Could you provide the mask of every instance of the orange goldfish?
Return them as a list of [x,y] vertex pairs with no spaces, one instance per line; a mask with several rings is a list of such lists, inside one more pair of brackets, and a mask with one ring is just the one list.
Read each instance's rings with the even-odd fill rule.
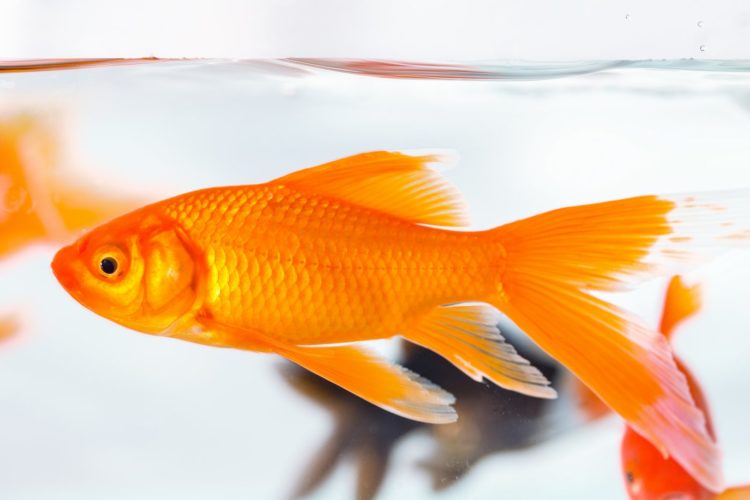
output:
[[58,146],[52,131],[43,121],[30,115],[20,114],[0,119],[0,236],[0,258],[33,243],[62,241],[72,233],[122,213],[135,206],[134,202],[102,194],[91,188],[87,188],[62,177],[55,167],[59,161]]
[[[664,457],[655,446],[631,428],[627,426],[621,446],[622,467],[628,493],[632,500],[709,500],[750,499],[750,485],[729,489],[718,495],[707,489],[672,458]],[[697,285],[689,287],[676,275],[671,279],[667,292],[661,322],[660,330],[667,338],[671,336],[677,325],[697,312],[700,307],[700,291]],[[695,378],[680,359],[676,359],[677,365],[687,379],[693,398],[706,417],[706,427],[711,436],[715,436],[706,399]]]
[[51,266],[59,282],[81,305],[124,326],[143,332],[210,345],[279,354],[357,395],[396,414],[434,424],[456,421],[452,395],[413,373],[352,343],[397,335],[442,355],[476,381],[485,378],[506,389],[549,399],[556,394],[545,377],[505,342],[497,327],[497,309],[505,313],[544,350],[568,368],[632,426],[664,452],[671,455],[705,486],[717,492],[723,487],[718,450],[663,337],[626,312],[588,292],[622,289],[626,283],[670,272],[670,264],[688,264],[696,246],[746,241],[748,221],[736,217],[750,195],[646,196],[556,210],[485,231],[458,231],[468,220],[458,192],[428,164],[440,161],[436,155],[414,156],[391,152],[370,152],[299,171],[263,184],[203,189],[152,204],[103,225],[58,252]]

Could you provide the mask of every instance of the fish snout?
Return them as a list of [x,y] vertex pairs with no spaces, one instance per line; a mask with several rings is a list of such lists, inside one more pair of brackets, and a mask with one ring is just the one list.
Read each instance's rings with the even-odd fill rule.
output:
[[59,283],[69,292],[75,289],[77,281],[72,270],[73,264],[77,257],[75,249],[73,245],[72,245],[61,248],[56,254],[51,264],[52,271]]

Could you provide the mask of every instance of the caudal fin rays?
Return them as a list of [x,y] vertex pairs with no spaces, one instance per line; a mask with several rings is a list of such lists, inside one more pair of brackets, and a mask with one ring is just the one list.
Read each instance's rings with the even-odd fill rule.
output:
[[706,196],[661,197],[648,196],[555,210],[503,226],[489,233],[506,252],[506,268],[500,276],[497,296],[493,304],[505,313],[547,352],[566,366],[603,400],[663,452],[671,455],[694,477],[713,491],[721,491],[722,483],[719,450],[707,430],[705,417],[694,402],[685,378],[676,365],[665,337],[615,306],[589,294],[589,290],[615,291],[645,279],[688,267],[721,248],[726,240],[745,244],[743,227],[750,227],[750,219],[746,210],[750,196],[748,192],[727,204],[734,208],[720,209],[721,200]]

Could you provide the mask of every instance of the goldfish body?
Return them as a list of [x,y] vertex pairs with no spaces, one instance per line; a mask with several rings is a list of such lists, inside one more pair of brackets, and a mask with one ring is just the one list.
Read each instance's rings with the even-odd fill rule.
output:
[[56,278],[77,301],[97,313],[134,330],[216,346],[277,353],[373,403],[402,416],[433,423],[454,422],[453,397],[430,382],[355,345],[341,345],[398,335],[440,354],[477,381],[486,378],[507,389],[538,397],[555,396],[546,378],[505,342],[496,326],[498,308],[660,449],[669,453],[711,489],[722,487],[717,451],[664,339],[627,313],[586,292],[621,288],[624,281],[665,273],[664,263],[686,262],[694,220],[708,242],[745,241],[746,219],[736,226],[731,208],[720,210],[710,196],[670,197],[647,196],[553,211],[490,230],[470,232],[450,229],[466,224],[467,217],[458,193],[428,165],[439,158],[375,151],[299,171],[264,184],[204,189],[158,202],[104,224],[57,253],[52,265]]
[[[750,486],[732,488],[718,495],[706,488],[671,457],[664,457],[655,446],[631,428],[627,426],[621,447],[622,466],[628,493],[632,500],[734,500],[750,499]],[[677,325],[697,312],[700,308],[700,288],[696,285],[691,287],[686,285],[679,276],[674,276],[670,282],[665,299],[660,330],[669,339]],[[694,376],[680,360],[676,359],[677,364],[687,380],[693,399],[706,416],[706,428],[710,435],[715,438],[714,432],[706,399]]]

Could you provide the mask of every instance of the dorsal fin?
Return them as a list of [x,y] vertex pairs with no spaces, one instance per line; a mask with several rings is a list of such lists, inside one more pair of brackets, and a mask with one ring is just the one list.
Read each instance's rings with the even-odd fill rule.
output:
[[468,224],[468,218],[461,195],[446,179],[426,164],[443,162],[440,155],[428,155],[412,156],[396,152],[374,151],[344,158],[325,164],[301,170],[272,181],[273,184],[279,184],[328,196],[393,215],[413,222],[441,226],[464,226]]

